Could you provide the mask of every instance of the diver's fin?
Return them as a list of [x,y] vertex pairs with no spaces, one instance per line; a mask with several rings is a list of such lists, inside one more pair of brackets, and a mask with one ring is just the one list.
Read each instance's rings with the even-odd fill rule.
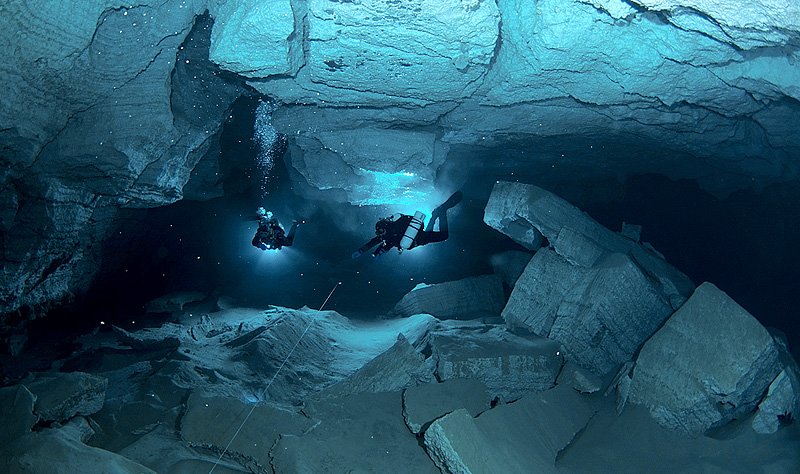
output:
[[450,196],[447,200],[432,211],[431,215],[431,219],[445,211],[457,205],[461,201],[463,197],[463,193],[459,190]]

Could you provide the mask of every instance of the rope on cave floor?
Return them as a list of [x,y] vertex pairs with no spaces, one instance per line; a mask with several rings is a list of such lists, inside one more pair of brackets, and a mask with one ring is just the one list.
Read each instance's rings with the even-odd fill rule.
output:
[[[289,359],[310,328],[314,321],[312,317],[300,337],[289,352],[267,385],[262,392],[261,396],[262,400],[266,395],[267,391]],[[213,472],[220,462],[254,411],[257,405],[254,403],[245,418],[237,429],[219,457],[210,470],[209,474],[213,473]],[[333,288],[320,307],[318,311],[322,311],[325,306],[337,288],[343,282],[338,282]]]

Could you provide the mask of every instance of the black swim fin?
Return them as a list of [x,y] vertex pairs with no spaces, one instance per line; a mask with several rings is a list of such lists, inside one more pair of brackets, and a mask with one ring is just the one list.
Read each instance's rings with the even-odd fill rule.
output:
[[463,197],[463,193],[459,190],[458,190],[449,197],[446,201],[436,208],[433,212],[438,213],[449,209],[455,206],[460,203]]

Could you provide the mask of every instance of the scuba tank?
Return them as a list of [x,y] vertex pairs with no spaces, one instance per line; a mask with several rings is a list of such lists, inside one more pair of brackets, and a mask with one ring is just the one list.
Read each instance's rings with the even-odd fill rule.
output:
[[403,236],[400,242],[400,249],[408,249],[412,246],[417,235],[422,228],[426,215],[419,211],[416,211]]

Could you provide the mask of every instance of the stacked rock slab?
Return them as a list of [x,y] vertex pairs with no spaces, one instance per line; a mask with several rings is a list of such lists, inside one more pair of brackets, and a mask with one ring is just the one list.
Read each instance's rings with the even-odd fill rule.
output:
[[436,375],[439,380],[448,380],[458,378],[468,378],[478,380],[484,383],[493,397],[500,397],[506,400],[518,399],[529,392],[547,390],[553,386],[563,363],[563,358],[559,352],[559,346],[556,342],[534,336],[524,337],[510,333],[504,327],[472,323],[450,324],[446,321],[433,331],[431,337],[432,356],[436,365]]
[[778,350],[771,336],[761,324],[723,292],[710,283],[703,283],[691,297],[642,348],[637,359],[629,395],[629,401],[647,406],[652,416],[663,426],[695,434],[699,434],[746,414],[756,407],[769,386],[781,370]]
[[557,387],[547,391],[530,395],[512,404],[500,406],[474,418],[464,409],[457,410],[433,422],[424,435],[424,443],[431,457],[442,472],[455,473],[535,472],[540,473],[557,473],[555,462],[559,452],[568,446],[589,421],[593,412],[579,394],[570,388]]
[[[639,244],[605,228],[575,207],[551,193],[535,186],[518,183],[499,182],[495,185],[485,210],[484,222],[512,237],[526,234],[518,230],[524,224],[547,238],[552,248],[538,250],[520,277],[502,314],[508,327],[514,329],[523,328],[562,343],[569,357],[599,375],[614,370],[616,366],[631,359],[640,346],[685,299],[693,287],[688,278],[665,262],[659,255]],[[531,242],[519,241],[524,246]]]
[[495,275],[485,275],[431,285],[419,285],[409,292],[397,303],[392,312],[400,316],[410,316],[416,314],[430,314],[440,319],[471,319],[484,315],[499,315],[505,303],[501,279]]

